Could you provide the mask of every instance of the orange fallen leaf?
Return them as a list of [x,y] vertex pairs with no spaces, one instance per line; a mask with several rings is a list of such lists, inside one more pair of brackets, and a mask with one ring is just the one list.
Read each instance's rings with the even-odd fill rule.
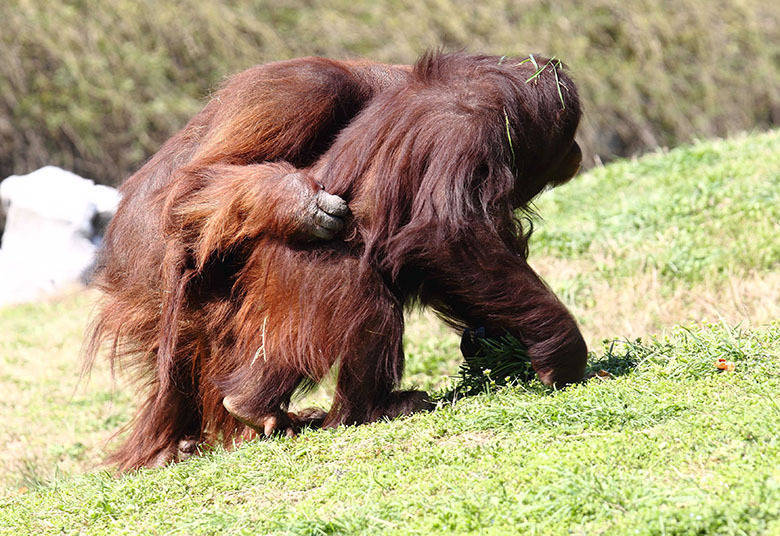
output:
[[715,364],[716,368],[720,370],[731,371],[735,371],[735,363],[727,360],[723,358],[719,358]]
[[592,372],[587,375],[587,379],[590,379],[596,377],[604,379],[609,379],[613,378],[613,375],[607,371],[602,369],[600,369],[600,370]]

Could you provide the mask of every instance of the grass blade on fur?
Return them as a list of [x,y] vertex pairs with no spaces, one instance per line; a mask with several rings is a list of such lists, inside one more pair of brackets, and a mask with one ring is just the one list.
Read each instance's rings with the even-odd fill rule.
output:
[[552,63],[552,66],[556,84],[558,95],[562,105],[562,109],[566,109],[561,89],[562,83],[560,82],[557,70],[556,68],[561,66],[560,60],[557,60],[557,67],[556,67],[556,63]]
[[512,157],[512,168],[515,169],[516,158],[510,129],[510,124],[508,116],[505,108],[504,111],[506,132],[511,153]]

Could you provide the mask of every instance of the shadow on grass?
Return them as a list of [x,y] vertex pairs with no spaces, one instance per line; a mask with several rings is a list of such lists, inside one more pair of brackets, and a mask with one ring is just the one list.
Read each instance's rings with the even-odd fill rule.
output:
[[616,340],[604,341],[605,345],[609,343],[609,347],[602,355],[597,357],[591,352],[586,370],[586,377],[591,377],[597,375],[603,371],[614,377],[626,375],[634,371],[643,360],[647,353],[647,349],[642,345],[641,338],[634,341],[614,339]]
[[[434,400],[448,400],[481,394],[502,386],[519,383],[527,384],[540,383],[531,364],[526,347],[510,334],[498,337],[485,335],[484,329],[475,330],[466,330],[462,336],[461,349],[464,359],[460,367],[456,386],[452,389],[434,396]],[[604,340],[604,354],[597,356],[590,351],[583,384],[593,377],[612,378],[629,374],[646,358],[650,349],[642,344],[641,339],[632,340]],[[550,392],[555,390],[550,387],[540,387]]]

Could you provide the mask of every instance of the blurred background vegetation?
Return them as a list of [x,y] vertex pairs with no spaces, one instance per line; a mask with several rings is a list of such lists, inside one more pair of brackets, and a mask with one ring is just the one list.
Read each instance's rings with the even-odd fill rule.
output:
[[103,183],[118,184],[202,107],[209,93],[229,74],[261,62],[306,55],[321,55],[339,58],[363,56],[390,62],[411,63],[425,50],[439,47],[511,55],[537,52],[560,57],[569,64],[583,96],[586,114],[580,135],[588,164],[634,154],[655,146],[672,146],[691,139],[777,125],[780,114],[778,3],[765,0],[547,0],[399,0],[380,2],[369,0],[180,1],[134,0],[5,0],[0,7],[0,177],[27,172],[45,164],[56,164]]

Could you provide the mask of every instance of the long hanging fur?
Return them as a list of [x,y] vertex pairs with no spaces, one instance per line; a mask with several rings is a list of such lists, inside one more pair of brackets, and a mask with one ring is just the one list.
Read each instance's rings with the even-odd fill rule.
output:
[[[573,139],[581,113],[576,90],[562,63],[545,59],[433,53],[423,56],[413,67],[307,58],[259,66],[233,77],[192,121],[122,187],[123,200],[107,234],[98,284],[105,295],[87,346],[87,365],[104,345],[112,362],[136,368],[144,397],[125,443],[111,458],[122,471],[176,460],[179,440],[229,443],[249,424],[260,430],[268,416],[283,420],[295,389],[318,382],[338,362],[339,376],[333,406],[324,418],[324,426],[365,422],[421,408],[422,393],[396,391],[403,368],[403,305],[416,300],[432,306],[455,327],[484,325],[510,333],[526,345],[537,373],[547,383],[565,384],[583,376],[586,349],[573,318],[526,263],[527,237],[514,215],[545,187],[567,181],[579,167],[580,151]],[[309,189],[321,186],[347,200],[353,216],[343,237],[330,243],[300,240],[299,191],[289,186],[303,174]],[[229,397],[237,414],[228,413],[222,402]]]
[[[353,196],[366,196],[376,217],[365,240],[367,254],[397,275],[412,248],[434,248],[478,222],[492,226],[497,232],[513,228],[514,210],[525,206],[547,183],[542,173],[556,165],[565,156],[579,121],[579,99],[574,85],[557,64],[543,58],[535,60],[549,71],[528,82],[537,70],[532,63],[511,57],[501,62],[494,56],[472,56],[461,54],[426,54],[414,67],[411,82],[378,96],[340,135],[330,153],[340,155],[326,163],[321,177],[328,190],[345,197],[353,205]],[[355,188],[372,188],[367,192],[358,192]],[[525,247],[522,239],[514,247]]]

